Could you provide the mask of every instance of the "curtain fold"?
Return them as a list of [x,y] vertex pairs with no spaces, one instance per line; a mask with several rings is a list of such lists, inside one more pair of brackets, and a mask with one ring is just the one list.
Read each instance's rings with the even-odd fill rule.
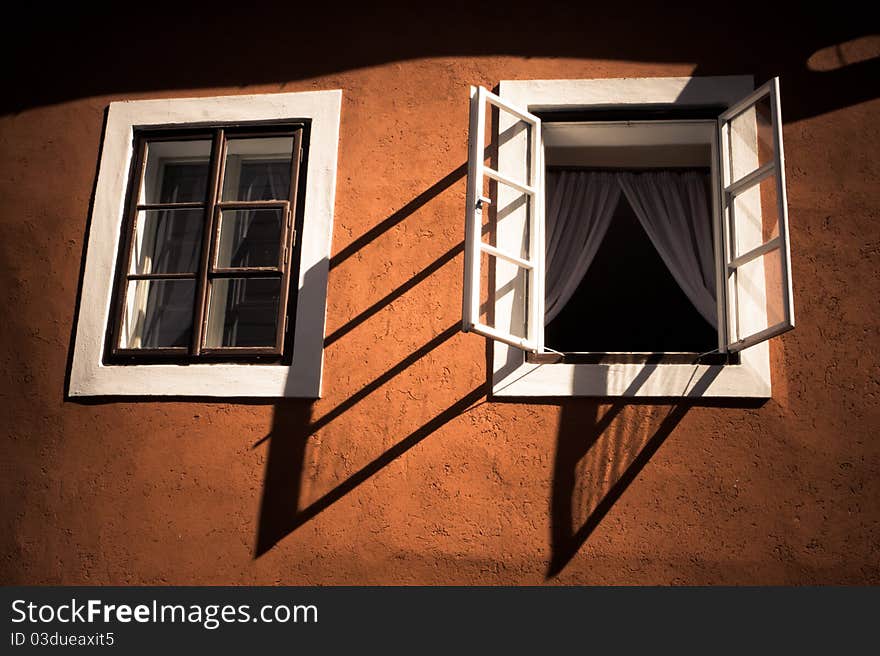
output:
[[717,312],[714,259],[713,255],[711,225],[703,175],[693,172],[677,173],[663,171],[634,174],[627,172],[618,173],[618,180],[627,200],[673,277],[697,310],[711,326],[717,328]]
[[546,218],[545,325],[556,317],[574,293],[587,271],[606,233],[620,197],[621,191],[613,173],[580,171],[549,171],[546,178],[547,192]]
[[652,243],[676,281],[697,310],[713,327],[717,328],[717,312],[712,229],[703,175],[696,172],[674,172],[664,171],[643,173],[576,171],[548,171],[546,179],[546,236],[545,325],[558,315],[582,281],[608,229],[622,191]]

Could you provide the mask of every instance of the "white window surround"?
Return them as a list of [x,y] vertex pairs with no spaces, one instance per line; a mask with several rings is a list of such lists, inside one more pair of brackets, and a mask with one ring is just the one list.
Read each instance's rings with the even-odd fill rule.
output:
[[[613,397],[735,397],[766,398],[771,395],[769,348],[766,341],[740,351],[740,365],[637,364],[537,364],[527,362],[525,351],[496,339],[493,343],[492,374],[492,394],[501,397],[555,397],[578,396]],[[529,111],[575,110],[602,107],[622,108],[649,105],[730,107],[754,89],[752,76],[724,76],[723,77],[566,80],[524,80],[500,82],[498,95],[506,102]],[[507,143],[498,147],[498,171],[509,176],[523,180],[523,144]],[[505,235],[504,221],[497,225],[497,242],[500,247],[518,248],[521,235],[510,221],[511,230]],[[517,120],[501,111],[500,131],[506,129]]]
[[[341,99],[341,90],[307,92],[113,102],[109,107],[91,220],[68,394],[72,397],[111,395],[138,396],[274,397],[319,398],[321,389],[327,282],[334,206]],[[298,237],[300,254],[296,317],[290,321],[295,337],[291,364],[141,364],[109,365],[102,362],[113,290],[114,276],[133,152],[134,129],[285,121],[299,119],[311,122],[302,232]]]

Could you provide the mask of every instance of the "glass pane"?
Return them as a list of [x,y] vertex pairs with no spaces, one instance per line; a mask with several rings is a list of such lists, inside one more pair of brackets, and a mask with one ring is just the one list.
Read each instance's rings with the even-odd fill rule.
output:
[[197,271],[202,239],[203,210],[146,210],[138,213],[131,259],[130,272],[135,274],[156,273],[191,273]]
[[[518,338],[527,338],[528,313],[527,298],[530,271],[484,252],[481,255],[481,279],[478,321],[488,326],[499,330]],[[497,318],[509,317],[508,321],[498,323]]]
[[289,198],[290,191],[291,161],[294,137],[262,137],[263,138],[228,139],[222,199],[228,201],[284,200]]
[[783,291],[783,281],[780,249],[774,250],[739,267],[735,272],[736,280],[738,332],[738,339],[746,338],[764,329],[782,322],[785,318],[785,311]]
[[212,279],[211,284],[207,328],[205,342],[205,347],[271,347],[275,346],[281,283],[279,278],[233,278],[229,279]]
[[211,140],[200,140],[147,142],[146,163],[139,196],[139,203],[143,204],[181,202],[206,202],[207,184],[210,168]]
[[738,193],[733,200],[733,226],[735,249],[734,257],[744,254],[779,235],[779,219],[777,199],[777,175],[771,175],[760,182]]
[[728,145],[729,167],[731,174],[728,184],[735,182],[765,164],[774,160],[774,151],[770,96],[766,95],[754,105],[731,119],[726,130]]
[[[486,197],[493,199],[493,204],[483,205],[481,234],[484,243],[498,247],[508,253],[529,260],[530,237],[530,205],[531,197],[513,188],[486,178],[483,192]],[[498,233],[502,234],[503,238],[499,244]]]
[[128,349],[170,347],[185,347],[189,345],[192,327],[195,286],[195,280],[135,280],[128,283],[125,309],[119,347]]
[[[514,170],[500,170],[515,181],[524,184],[532,184],[535,179],[534,163],[531,161],[535,127],[531,124],[518,119],[504,110],[497,110],[490,104],[490,110],[497,112],[499,129],[498,140],[499,153],[504,155],[505,161],[510,153],[517,153],[517,164]],[[487,161],[487,165],[492,165]],[[491,153],[490,149],[487,154]]]
[[279,262],[283,215],[285,211],[281,208],[273,209],[239,210],[226,210],[221,213],[219,241],[216,266],[220,268],[230,268],[278,266]]

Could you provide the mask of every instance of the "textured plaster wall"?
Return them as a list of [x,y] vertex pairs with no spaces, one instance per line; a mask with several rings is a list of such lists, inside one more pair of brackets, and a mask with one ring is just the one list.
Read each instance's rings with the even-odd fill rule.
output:
[[[748,38],[719,55],[708,38],[675,57],[602,53],[554,58],[552,34],[540,39],[535,56],[467,51],[394,57],[291,78],[180,83],[116,90],[83,80],[85,92],[58,99],[24,95],[0,118],[0,266],[2,270],[2,417],[0,582],[88,584],[268,584],[417,583],[506,584],[569,583],[880,583],[880,379],[878,375],[878,313],[880,101],[859,97],[833,104],[795,84],[801,75],[781,48],[759,61]],[[782,78],[797,329],[772,344],[773,398],[764,404],[611,403],[581,399],[522,404],[486,400],[486,347],[483,338],[459,333],[468,84],[495,85],[499,79],[652,76],[765,72]],[[329,285],[323,397],[319,402],[65,401],[65,380],[88,215],[106,105],[116,99],[327,89],[343,89],[336,214]]]

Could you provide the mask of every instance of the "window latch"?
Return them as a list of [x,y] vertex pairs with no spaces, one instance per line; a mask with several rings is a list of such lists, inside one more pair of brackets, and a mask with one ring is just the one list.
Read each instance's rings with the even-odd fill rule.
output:
[[491,204],[491,199],[484,196],[480,196],[476,202],[476,210],[481,212],[484,204],[488,205]]

